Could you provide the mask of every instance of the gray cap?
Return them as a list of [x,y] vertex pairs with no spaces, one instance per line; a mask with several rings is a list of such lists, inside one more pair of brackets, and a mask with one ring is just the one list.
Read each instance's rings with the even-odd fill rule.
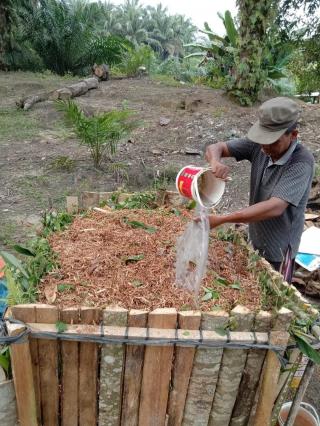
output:
[[296,123],[299,117],[299,109],[297,103],[290,99],[285,97],[277,97],[264,102],[260,107],[258,112],[259,114],[259,119],[250,129],[247,135],[248,139],[259,144],[269,145],[277,141],[290,127]]

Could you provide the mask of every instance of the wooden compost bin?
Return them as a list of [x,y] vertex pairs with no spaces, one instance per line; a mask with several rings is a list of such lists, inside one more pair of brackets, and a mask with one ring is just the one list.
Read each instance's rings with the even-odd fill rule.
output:
[[[230,313],[220,310],[207,312],[193,311],[177,311],[172,308],[159,308],[152,311],[130,310],[115,306],[100,309],[92,307],[69,308],[61,309],[55,306],[39,304],[13,306],[11,310],[12,317],[28,324],[33,332],[46,332],[48,335],[30,335],[26,342],[12,345],[11,351],[19,420],[22,426],[46,425],[83,426],[105,425],[146,426],[182,425],[199,426],[238,426],[242,425],[267,426],[276,415],[274,404],[287,373],[280,373],[280,363],[276,353],[266,348],[226,347],[227,343],[275,345],[285,350],[289,340],[288,330],[294,315],[292,311],[282,307],[277,313],[261,311],[255,313],[242,306],[236,306]],[[296,305],[311,313],[315,313],[295,289],[294,297]],[[277,272],[271,271],[280,290],[288,286]],[[16,334],[23,329],[23,325],[8,324],[10,335]],[[58,320],[70,325],[56,338]],[[226,335],[218,331],[232,321],[233,331]],[[81,337],[88,336],[99,341],[83,341]],[[64,340],[73,334],[74,340]]]

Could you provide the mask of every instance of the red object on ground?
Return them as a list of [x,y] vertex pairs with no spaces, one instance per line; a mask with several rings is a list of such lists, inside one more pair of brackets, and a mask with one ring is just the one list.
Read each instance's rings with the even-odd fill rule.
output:
[[0,277],[1,279],[4,275],[4,271],[2,271],[3,267],[5,266],[5,262],[3,260],[1,256],[0,259]]

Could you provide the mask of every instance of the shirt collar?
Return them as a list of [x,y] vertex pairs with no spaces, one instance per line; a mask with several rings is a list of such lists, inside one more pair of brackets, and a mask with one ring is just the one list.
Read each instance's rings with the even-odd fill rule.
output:
[[282,157],[281,157],[275,162],[272,161],[271,157],[269,157],[269,161],[267,167],[269,167],[273,165],[283,165],[287,163],[294,151],[298,143],[298,140],[294,140],[296,141],[292,142],[288,150],[284,153]]

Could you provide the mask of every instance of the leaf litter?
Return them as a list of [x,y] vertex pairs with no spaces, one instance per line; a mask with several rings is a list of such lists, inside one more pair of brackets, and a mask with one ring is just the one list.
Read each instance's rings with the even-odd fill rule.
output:
[[[215,232],[211,232],[208,256],[207,274],[203,280],[198,300],[189,292],[174,285],[175,279],[176,241],[192,218],[190,211],[181,211],[181,215],[176,215],[165,208],[155,210],[116,210],[105,215],[94,211],[84,217],[77,216],[67,230],[52,234],[49,238],[49,243],[59,259],[59,269],[51,272],[43,278],[39,287],[39,298],[41,302],[53,303],[61,307],[82,306],[104,307],[108,305],[117,305],[130,309],[153,309],[163,307],[173,307],[179,310],[188,309],[199,309],[206,311],[220,307],[229,311],[238,303],[257,311],[261,306],[261,291],[254,273],[249,271],[247,251],[240,245],[219,240]],[[47,300],[46,295],[53,292],[55,296]],[[63,284],[65,291],[61,291]]]

